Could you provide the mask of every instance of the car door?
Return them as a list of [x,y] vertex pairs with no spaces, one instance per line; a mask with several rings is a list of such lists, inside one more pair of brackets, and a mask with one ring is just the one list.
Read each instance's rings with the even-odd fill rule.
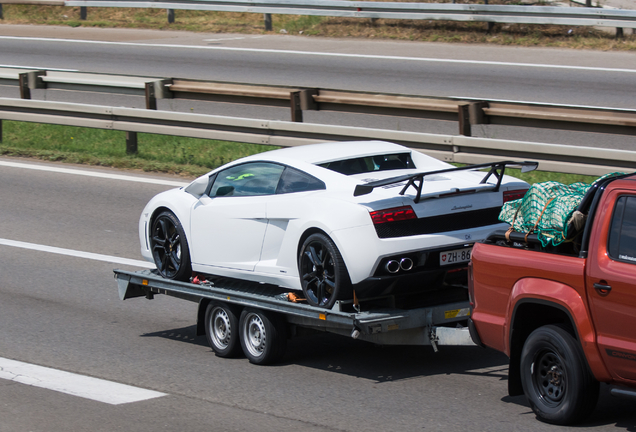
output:
[[588,295],[593,315],[600,351],[611,373],[623,379],[636,380],[636,195],[630,195],[621,190],[611,192],[610,203],[614,202],[613,208],[607,209],[597,242],[598,250],[588,258],[588,273],[587,277]]
[[298,231],[304,220],[315,204],[315,192],[327,189],[324,182],[302,171],[288,166],[281,175],[275,196],[271,196],[267,203],[267,213],[268,225],[264,239],[260,261],[256,269],[258,272],[275,274],[280,276],[295,275],[297,271],[297,252],[299,237],[302,233]]
[[274,194],[284,166],[263,162],[254,162],[232,166],[216,174],[215,178],[208,194],[203,196],[192,208],[190,242],[193,264],[252,271],[260,258],[263,241],[267,226],[266,209],[267,200]]

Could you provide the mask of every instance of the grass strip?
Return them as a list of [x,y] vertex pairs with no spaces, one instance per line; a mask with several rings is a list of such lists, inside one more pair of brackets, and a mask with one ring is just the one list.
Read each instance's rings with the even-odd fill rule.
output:
[[37,158],[42,160],[103,166],[176,174],[187,176],[198,176],[235,159],[277,148],[272,146],[170,136],[138,133],[138,155],[126,155],[126,147],[125,132],[108,130],[12,121],[4,121],[3,123],[3,138],[0,148],[0,155]]

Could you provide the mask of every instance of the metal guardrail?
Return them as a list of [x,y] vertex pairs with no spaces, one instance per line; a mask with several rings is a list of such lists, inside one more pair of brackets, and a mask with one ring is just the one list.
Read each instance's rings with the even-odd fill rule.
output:
[[128,133],[148,133],[283,146],[294,146],[328,141],[365,140],[387,140],[405,145],[442,160],[461,163],[482,163],[500,159],[537,160],[542,170],[593,175],[600,175],[614,171],[633,171],[636,166],[636,152],[505,140],[365,128],[239,118],[198,114],[81,104],[6,98],[0,98],[0,119],[126,131]]
[[519,6],[474,4],[383,2],[328,0],[185,0],[161,1],[98,0],[0,0],[0,12],[2,4],[33,4],[81,7],[81,19],[87,19],[87,7],[118,7],[160,9],[168,9],[168,22],[174,22],[174,10],[197,10],[254,13],[265,13],[266,28],[271,31],[271,14],[286,14],[378,19],[438,20],[497,23],[520,23],[524,24],[594,26],[615,27],[621,30],[617,33],[622,34],[622,28],[636,28],[636,11],[619,9],[524,5]]
[[327,0],[191,0],[169,1],[85,0],[66,0],[65,6],[96,7],[119,7],[200,10],[278,14],[309,15],[360,18],[378,18],[393,19],[471,21],[501,23],[546,24],[567,25],[598,26],[636,28],[636,11],[615,9],[559,7],[553,6],[520,6],[465,4],[380,2]]
[[35,71],[12,68],[0,68],[0,85],[18,86],[20,99],[31,99],[31,89],[71,90],[145,96],[147,109],[157,109],[157,99],[179,99],[237,103],[289,108],[292,122],[303,122],[303,111],[332,111],[361,114],[372,114],[396,117],[409,117],[457,122],[459,135],[472,136],[472,125],[490,124],[612,134],[636,135],[636,110],[574,106],[520,102],[507,102],[486,100],[468,101],[455,98],[447,98],[347,91],[330,89],[256,85],[250,84],[191,80],[175,78],[140,77],[103,74],[39,70]]

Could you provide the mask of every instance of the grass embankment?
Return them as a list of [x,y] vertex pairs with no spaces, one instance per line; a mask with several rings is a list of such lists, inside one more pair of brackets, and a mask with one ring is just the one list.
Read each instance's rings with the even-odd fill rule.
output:
[[[486,23],[421,20],[396,20],[283,15],[272,15],[273,32],[305,36],[369,38],[435,42],[495,44],[501,45],[559,47],[564,48],[610,50],[636,50],[636,36],[629,34],[618,40],[614,34],[590,27],[533,25],[521,24],[498,24],[488,33]],[[7,4],[3,6],[5,24],[21,24],[64,25],[74,27],[129,28],[190,31],[195,32],[261,34],[265,33],[262,14],[175,10],[176,21],[172,24],[167,23],[166,9],[116,8],[88,8],[87,20],[80,20],[80,8],[30,5],[15,5]],[[516,0],[490,0],[488,4],[520,4]],[[458,3],[483,3],[483,0],[462,0]]]
[[[193,177],[201,175],[221,165],[236,159],[276,148],[271,146],[246,144],[209,140],[146,134],[138,134],[138,155],[127,155],[125,149],[125,133],[120,131],[112,131],[64,126],[3,121],[3,140],[0,144],[0,155],[38,158],[44,160],[55,161],[176,174]],[[506,170],[508,174],[521,178],[531,183],[549,180],[553,180],[569,184],[577,181],[592,182],[596,177],[569,174],[561,174],[537,171],[523,174],[518,170]]]

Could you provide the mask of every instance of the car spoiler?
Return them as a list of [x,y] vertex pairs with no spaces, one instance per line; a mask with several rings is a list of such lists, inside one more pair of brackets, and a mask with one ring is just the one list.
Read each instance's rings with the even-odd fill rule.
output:
[[[382,180],[374,181],[365,184],[357,185],[354,191],[354,196],[359,196],[368,194],[372,192],[374,188],[404,182],[408,182],[399,193],[403,195],[409,187],[413,186],[417,192],[414,201],[417,204],[420,200],[424,181],[424,177],[432,175],[445,173],[489,168],[489,170],[479,184],[485,184],[492,174],[497,178],[497,183],[491,188],[482,191],[498,191],[500,187],[506,166],[520,166],[522,173],[533,171],[538,167],[538,162],[524,161],[526,162],[509,161],[497,162],[473,165],[419,173],[398,176]],[[456,192],[460,192],[458,188]]]

